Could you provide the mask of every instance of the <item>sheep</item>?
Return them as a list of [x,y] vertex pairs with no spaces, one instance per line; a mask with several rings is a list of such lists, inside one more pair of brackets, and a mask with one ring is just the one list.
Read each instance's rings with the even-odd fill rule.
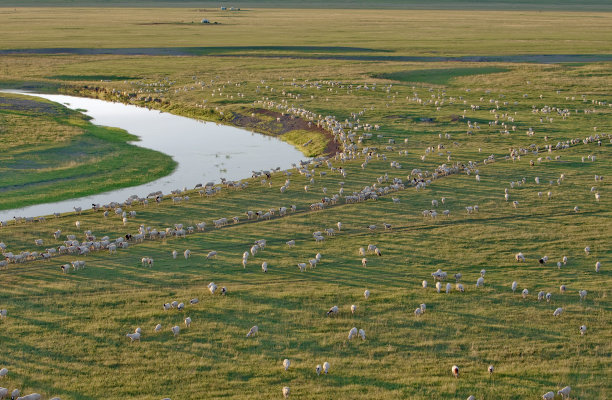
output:
[[4,399],[7,395],[8,397],[8,389],[6,388],[0,387],[0,399]]
[[354,305],[351,305],[350,310],[351,308],[351,314],[354,314],[356,310],[357,306],[356,308],[356,305],[352,304]]
[[423,280],[422,282],[422,286],[423,288],[427,288],[428,284],[426,280]]
[[518,284],[516,281],[513,281],[511,287],[511,288],[513,292],[514,294],[517,288]]
[[185,306],[183,302],[182,302],[177,305],[177,309],[178,311],[182,311],[183,310]]
[[358,251],[360,256],[365,256],[366,254],[366,252],[364,248],[362,247],[360,247]]
[[480,287],[484,286],[484,279],[483,277],[479,277],[477,281],[476,286],[477,288]]
[[565,285],[561,285],[560,287],[560,291],[562,294],[565,293],[566,289],[566,286]]
[[284,398],[289,398],[290,392],[290,388],[288,387],[283,387],[282,389],[282,393]]
[[600,272],[601,264],[598,260],[595,265],[595,272],[598,272],[596,273]]
[[327,362],[324,362],[323,365],[323,370],[324,374],[328,374],[330,366],[331,365]]
[[520,252],[515,255],[515,260],[518,262],[525,262],[525,258],[522,252]]
[[421,305],[420,303],[420,308],[423,313],[425,312],[426,308],[426,304],[422,303]]
[[358,334],[358,331],[356,327],[354,327],[349,331],[348,340],[352,340],[354,337],[354,336]]
[[364,296],[366,300],[368,299],[370,295],[370,291],[366,289],[364,292]]
[[454,377],[457,378],[459,377],[459,370],[458,366],[454,365],[453,365],[451,369],[451,371]]
[[250,329],[246,335],[246,337],[250,337],[258,333],[258,326],[256,325]]
[[132,342],[137,340],[140,341],[140,338],[141,334],[136,332],[134,333],[130,333],[126,334],[126,337],[130,338]]
[[284,359],[283,362],[283,366],[286,372],[289,368],[291,363],[289,359]]
[[138,327],[135,329],[135,333],[137,333],[141,334],[142,330],[140,327]]
[[539,263],[543,265],[547,263],[548,262],[548,258],[549,257],[546,256],[542,257],[540,260],[539,258]]
[[539,302],[540,301],[543,300],[545,296],[545,292],[543,291],[539,291],[538,294],[537,298]]
[[342,227],[342,223],[341,222],[337,222],[338,231],[341,231]]
[[552,295],[549,291],[548,293],[546,293],[545,297],[547,302],[550,302],[551,300]]
[[556,317],[561,315],[563,311],[563,308],[560,307],[556,309],[555,310],[552,315]]
[[286,244],[286,245],[290,247],[295,246],[295,240],[289,240],[291,241],[287,241]]
[[564,266],[565,265],[566,265],[568,261],[568,257],[566,256],[564,256],[562,260]]
[[484,269],[483,269],[480,271],[481,277],[485,278],[484,277],[486,273],[486,270]]
[[447,283],[446,286],[446,293],[448,294],[450,293],[452,289],[452,285],[449,283]]
[[518,208],[519,204],[519,202],[515,200],[514,202],[513,200],[513,204],[512,202],[514,208]]
[[297,265],[301,272],[304,272],[306,269],[306,265],[307,267],[306,263],[298,263]]
[[586,246],[584,249],[585,252],[587,256],[590,254],[590,250],[591,250],[589,246]]
[[171,308],[172,308],[171,304],[169,303],[164,303],[163,306],[164,310],[166,311],[170,309]]
[[221,289],[221,293],[219,293],[223,296],[225,296],[227,292],[227,291],[226,287],[222,287]]
[[569,398],[570,393],[571,389],[571,387],[569,386],[567,386],[561,389],[556,393],[559,395],[561,395],[562,398]]
[[550,391],[542,395],[542,399],[545,400],[553,400],[555,395],[553,391]]
[[189,259],[191,255],[191,251],[188,249],[184,251],[184,256],[187,261]]
[[493,365],[489,365],[487,371],[488,369],[489,374],[492,375],[494,371],[494,369]]
[[8,369],[7,368],[4,368],[0,369],[0,378],[1,378],[5,377],[8,373]]
[[18,397],[17,400],[39,400],[41,399],[41,395],[37,393],[33,393],[20,397]]
[[328,316],[334,314],[332,315],[337,315],[338,313],[338,306],[334,305],[334,306],[330,308],[330,310],[325,314]]
[[437,281],[439,282],[436,282],[436,287],[437,293],[440,293],[441,289],[441,282]]
[[178,301],[173,301],[171,304],[172,308],[174,308],[178,306]]
[[187,328],[189,328],[192,321],[190,317],[186,317],[188,318],[185,318],[184,322]]
[[7,309],[0,309],[0,319],[2,319],[6,317],[7,315]]
[[316,367],[316,374],[319,375],[320,375],[322,368],[320,364],[319,363]]
[[160,332],[162,330],[162,326],[161,324],[157,324],[154,329],[154,332]]
[[174,250],[173,249],[172,254],[173,259],[176,259],[178,254],[176,250]]
[[475,396],[471,395],[466,399],[469,400],[476,400]]
[[207,286],[210,292],[210,293],[214,295],[216,290],[217,290],[217,286],[214,282],[210,282]]
[[523,289],[522,294],[523,299],[526,299],[529,293],[528,289],[524,288],[526,289]]
[[456,286],[456,290],[460,291],[458,292],[463,292],[465,291],[464,287],[461,283],[457,283]]
[[367,258],[363,257],[361,261],[362,261],[362,265],[363,267],[367,267]]
[[460,281],[462,277],[462,274],[461,273],[457,273],[453,275],[455,276],[454,277],[456,281],[456,283]]
[[207,260],[214,257],[215,259],[217,255],[217,251],[212,251],[208,253],[206,257]]
[[180,334],[180,328],[177,324],[177,326],[173,326],[171,329],[172,332],[175,337]]
[[414,312],[415,316],[417,317],[421,316],[423,312],[422,312],[421,308],[416,308]]
[[199,299],[198,298],[194,298],[190,300],[190,304],[194,305],[195,304],[199,303]]
[[585,290],[580,290],[579,293],[580,299],[581,301],[585,299],[587,295],[587,291]]
[[358,333],[362,340],[365,340],[366,338],[365,330],[361,329],[359,329]]

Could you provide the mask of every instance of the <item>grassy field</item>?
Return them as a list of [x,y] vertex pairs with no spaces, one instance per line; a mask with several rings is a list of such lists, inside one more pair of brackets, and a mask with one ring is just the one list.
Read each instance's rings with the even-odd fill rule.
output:
[[[62,92],[144,105],[139,96],[160,97],[159,108],[179,114],[232,123],[232,115],[283,111],[275,105],[295,106],[342,121],[381,126],[359,144],[356,160],[331,160],[332,167],[345,169],[346,178],[324,164],[311,166],[314,182],[292,169],[291,177],[279,172],[263,185],[260,178],[246,179],[247,189],[222,189],[216,196],[204,197],[189,191],[190,200],[174,206],[168,198],[158,205],[123,207],[138,214],[124,226],[119,216],[92,211],[0,227],[0,239],[13,254],[59,247],[70,233],[84,241],[83,231],[90,229],[97,239],[136,234],[140,225],[160,230],[206,222],[207,230],[178,238],[148,240],[111,254],[103,251],[9,265],[1,270],[0,308],[9,312],[0,322],[1,366],[10,369],[0,386],[67,399],[119,399],[282,398],[281,389],[289,385],[292,398],[409,399],[499,399],[536,398],[570,384],[573,398],[605,400],[612,397],[612,305],[610,301],[612,216],[610,151],[612,70],[610,63],[554,64],[415,63],[261,58],[270,48],[246,55],[193,57],[105,55],[16,55],[0,57],[0,81],[15,86],[38,85]],[[188,9],[146,10],[136,13],[108,9],[109,28],[103,44],[90,39],[104,28],[91,9],[18,9],[47,38],[38,43],[28,31],[1,42],[1,48],[126,46],[129,34],[131,46],[251,45],[348,46],[394,51],[398,54],[438,54],[609,53],[605,38],[612,34],[607,13],[472,13],[469,21],[459,12],[422,12],[257,10],[229,15],[211,15],[223,23],[215,27],[124,25],[124,21],[190,21],[200,14]],[[345,204],[344,198],[320,211],[310,211],[310,205],[344,190],[346,196],[368,187],[387,187],[400,178],[407,188],[356,204]],[[440,165],[478,163],[466,172],[436,178],[422,191],[408,184],[416,170],[434,172]],[[248,220],[244,212],[276,209],[296,204],[297,212],[267,220]],[[76,13],[83,13],[83,35],[69,35],[58,27]],[[431,273],[440,268],[448,273],[453,292],[437,294]],[[242,267],[242,255],[260,238],[268,244]],[[0,14],[2,37],[18,27],[8,12]],[[343,229],[317,244],[311,233],[336,227],[341,220]],[[58,266],[74,260],[86,260],[86,268],[63,274]],[[383,256],[368,254],[365,269],[358,248],[376,244]],[[235,25],[224,37],[195,30],[229,26],[230,17]],[[240,223],[213,229],[213,219],[238,216]],[[319,254],[318,267],[301,272],[296,265]],[[580,138],[570,148],[547,151],[543,146]],[[366,340],[346,338],[352,326],[366,330]],[[176,300],[187,304],[184,311],[162,309],[162,304]],[[138,327],[143,329],[141,341],[132,343],[124,335]],[[227,295],[209,294],[208,282],[227,288]],[[314,368],[328,360],[331,373],[317,377]],[[455,290],[454,273],[461,273],[465,292]],[[139,94],[133,100],[112,94],[112,89]],[[512,149],[524,149],[519,160],[506,159]],[[551,292],[552,301],[537,301],[538,291]],[[474,287],[482,269],[486,270],[484,288]],[[428,308],[419,318],[412,313],[423,302]],[[260,328],[256,337],[244,337],[253,324]],[[142,256],[156,260],[151,268],[141,266]],[[337,317],[324,315],[335,304],[341,309]],[[436,208],[438,218],[424,217],[422,211]],[[518,265],[513,256],[523,251],[527,262]],[[590,24],[601,32],[598,38],[584,30]],[[450,374],[452,364],[460,366],[459,380]],[[181,334],[174,338],[169,327],[181,325]],[[293,361],[288,372],[281,367],[284,357]],[[449,42],[459,30],[466,41]],[[522,32],[520,38],[510,35],[510,25]],[[298,21],[313,21],[307,33]],[[601,143],[581,139],[600,134]],[[467,215],[466,207],[476,205],[480,211]],[[551,316],[558,306],[565,310],[559,318]],[[366,145],[373,154],[364,167]],[[194,321],[188,329],[182,322],[188,315]],[[537,261],[546,254],[551,260],[543,266]],[[291,184],[283,194],[279,190],[288,178]],[[188,248],[193,254],[187,261],[181,254]],[[215,258],[205,259],[210,250],[219,252]],[[400,162],[401,169],[389,168],[392,161]],[[51,233],[61,228],[59,241]],[[578,290],[589,291],[581,301]],[[571,20],[566,31],[557,28]],[[253,36],[253,26],[264,27]],[[556,266],[567,255],[567,265]],[[518,281],[516,294],[509,288]]]
[[[148,182],[170,173],[177,164],[168,156],[151,150],[138,147],[127,143],[138,139],[120,129],[95,126],[82,114],[55,103],[32,97],[0,93],[0,142],[3,148],[0,158],[0,209],[9,209],[37,203],[67,199]],[[146,176],[136,172],[143,170],[151,171]]]

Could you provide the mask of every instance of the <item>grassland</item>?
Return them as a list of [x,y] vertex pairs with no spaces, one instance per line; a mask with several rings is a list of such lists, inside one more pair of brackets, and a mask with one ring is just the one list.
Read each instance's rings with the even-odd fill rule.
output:
[[[104,218],[101,211],[48,219],[43,223],[11,224],[0,229],[0,238],[10,252],[60,246],[65,235],[91,230],[99,238],[135,233],[141,224],[159,229],[240,215],[241,223],[173,239],[147,240],[111,255],[99,252],[10,265],[1,271],[0,308],[8,309],[8,318],[0,320],[1,361],[11,371],[1,384],[64,399],[113,399],[281,398],[281,387],[291,386],[292,398],[465,399],[472,394],[478,399],[539,398],[548,391],[572,385],[572,398],[605,400],[612,396],[610,139],[544,152],[543,145],[611,132],[611,64],[479,64],[305,60],[296,58],[261,58],[269,50],[229,57],[22,55],[0,57],[0,82],[58,85],[50,76],[124,76],[139,80],[63,81],[59,91],[112,99],[112,89],[160,97],[159,107],[181,114],[221,120],[232,113],[267,107],[257,101],[291,104],[341,120],[381,125],[371,138],[363,141],[386,158],[374,156],[365,168],[363,156],[347,162],[331,160],[334,167],[344,167],[346,178],[323,166],[314,167],[314,183],[294,170],[292,176],[273,174],[271,186],[260,184],[261,178],[248,180],[248,189],[222,189],[218,196],[202,197],[188,192],[192,200],[173,206],[167,199],[158,206],[132,206],[137,215],[125,227],[118,216]],[[299,38],[297,45],[351,46],[395,51],[398,54],[521,54],[530,48],[534,53],[606,53],[609,52],[603,40],[612,33],[609,14],[562,13],[473,13],[471,21],[458,12],[332,11],[256,10],[226,17],[236,19],[223,45],[268,45],[266,34],[289,44],[289,33]],[[394,177],[406,182],[413,168],[432,171],[442,163],[478,161],[479,183],[473,171],[436,179],[424,191],[412,187],[382,196],[376,201],[345,205],[343,200],[323,211],[310,211],[309,205],[339,191],[341,181],[346,195],[374,184],[388,186]],[[125,26],[123,12],[108,10],[112,22],[105,45],[123,46],[125,34],[151,46],[201,45],[222,41],[218,35],[162,26],[167,36],[155,36],[151,25]],[[57,27],[77,11],[33,9],[27,18],[44,17],[36,31],[48,33],[39,48],[67,41],[70,47],[93,47],[89,34],[79,38],[62,36]],[[462,272],[466,293],[439,294],[432,287],[431,271]],[[191,10],[144,10],[130,20],[188,21]],[[248,221],[245,212],[296,205],[298,212],[270,220]],[[450,217],[423,218],[422,211],[444,198]],[[241,265],[242,254],[258,239],[267,239],[268,246],[250,259],[246,269]],[[183,311],[163,311],[162,303],[198,297],[201,301]],[[342,221],[344,229],[317,245],[311,235]],[[377,244],[383,257],[368,255],[368,268],[362,268],[357,248]],[[58,266],[79,258],[87,261],[87,268],[62,275]],[[323,258],[317,267],[300,273],[296,265],[320,252]],[[524,153],[519,160],[506,160],[510,148],[539,147],[539,154]],[[38,47],[28,32],[4,48]],[[368,339],[347,341],[348,332],[354,326],[365,329]],[[206,286],[211,280],[229,290],[226,296],[210,295]],[[552,29],[572,20],[565,32],[566,52]],[[130,344],[125,334],[140,326],[144,330],[141,342]],[[330,375],[316,376],[314,368],[326,360],[331,364]],[[191,258],[172,260],[171,250],[192,250]],[[534,26],[548,31],[541,43],[532,41]],[[486,269],[484,289],[474,288],[481,269]],[[538,290],[553,293],[551,302],[537,301]],[[599,38],[582,30],[591,23],[600,28]],[[254,338],[244,338],[250,326],[259,325],[260,333]],[[332,304],[341,307],[339,317],[325,317]],[[428,309],[418,320],[412,312],[422,302]],[[450,39],[458,30],[468,39],[452,45]],[[510,39],[510,20],[524,39]],[[408,42],[399,26],[411,27],[414,39]],[[166,83],[167,90],[157,94],[146,87]],[[514,254],[522,250],[528,262],[516,265]],[[153,268],[142,267],[141,257],[154,257]],[[453,363],[461,367],[461,379],[449,374]],[[313,21],[307,35],[296,21]],[[91,35],[102,30],[98,20],[91,22]],[[465,206],[479,205],[480,212],[468,215]],[[284,194],[278,190],[288,177],[292,183]],[[285,357],[293,363],[286,373],[280,365]],[[170,334],[170,326],[181,325],[181,335]],[[265,27],[257,35],[248,35],[258,23]],[[561,318],[552,318],[553,309],[564,307]],[[557,269],[556,263],[565,255],[569,264]],[[193,325],[183,329],[182,320],[189,315]],[[401,162],[402,169],[390,169],[390,160]],[[368,36],[363,32],[382,26],[381,32]],[[54,241],[52,232],[61,229],[62,240]],[[537,260],[546,254],[551,261],[541,266]],[[579,336],[578,327],[587,324],[587,335]],[[578,290],[588,290],[587,299],[580,301]],[[378,184],[377,179],[387,173],[390,182]],[[218,251],[218,257],[206,261],[207,252]],[[485,370],[492,363],[497,370],[491,377]],[[509,285],[516,280],[520,287],[515,295]],[[269,272],[261,272],[261,262],[269,262]],[[156,323],[164,325],[161,333],[152,332]],[[555,111],[567,109],[570,113],[565,119]],[[594,272],[595,261],[601,261],[603,270]],[[44,247],[36,247],[33,240],[43,238]],[[358,305],[355,316],[348,311],[351,304]],[[323,34],[312,27],[330,26]],[[493,153],[497,162],[482,161]],[[530,289],[526,300],[517,292]],[[598,203],[590,187],[602,195]],[[567,293],[559,293],[559,285],[567,285]]]
[[[2,93],[0,97],[0,142],[3,148],[0,158],[0,209],[10,209],[43,202],[62,200],[144,183],[165,175],[172,171],[176,164],[169,156],[127,143],[138,139],[122,130],[92,125],[84,115],[58,104],[27,96],[14,95]],[[145,169],[151,174],[140,174]]]

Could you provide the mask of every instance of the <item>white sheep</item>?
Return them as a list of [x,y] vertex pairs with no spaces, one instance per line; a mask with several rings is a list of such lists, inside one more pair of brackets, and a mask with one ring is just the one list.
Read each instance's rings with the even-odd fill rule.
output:
[[364,296],[367,300],[368,299],[370,295],[370,291],[366,289],[364,292]]
[[436,281],[436,287],[437,293],[440,293],[442,284],[440,284],[442,283],[438,281],[437,283]]
[[483,269],[480,271],[481,277],[485,278],[484,277],[486,273],[486,270],[484,269]]
[[191,255],[191,251],[188,249],[184,251],[184,256],[186,260],[190,258]]
[[457,283],[456,286],[456,290],[460,291],[458,292],[463,292],[465,291],[464,287],[461,283]]
[[339,310],[337,305],[332,306],[334,307],[329,308],[331,309],[325,314],[328,316],[334,314],[332,315],[337,315]]
[[322,368],[320,364],[319,363],[316,367],[316,374],[319,375],[320,375]]
[[422,282],[422,286],[423,288],[427,288],[428,284],[426,280],[423,280]]
[[290,247],[295,246],[295,240],[289,240],[291,241],[287,241],[286,244],[286,245]]
[[212,251],[208,253],[206,257],[207,260],[214,257],[215,259],[217,255],[217,251]]
[[361,329],[359,329],[358,333],[362,340],[365,340],[366,338],[365,330]]
[[524,288],[526,289],[523,289],[522,294],[523,299],[526,299],[529,293],[528,289]]
[[447,283],[446,286],[446,290],[445,290],[448,295],[450,293],[452,289],[452,285],[449,283]]
[[5,318],[7,315],[7,309],[0,309],[0,319]]
[[190,304],[194,305],[195,304],[199,303],[199,299],[198,298],[194,298],[190,300]]
[[566,287],[565,285],[561,285],[560,287],[560,291],[562,294],[566,292]]
[[351,304],[350,310],[351,308],[351,313],[354,314],[356,310],[357,306],[353,304],[352,306]]
[[0,378],[1,378],[5,377],[8,373],[9,372],[7,368],[4,368],[0,369]]
[[553,312],[553,316],[560,316],[562,314],[563,310],[564,309],[560,307],[554,310],[556,311]]
[[14,389],[11,393],[11,400],[16,399],[19,397],[20,393],[19,389]]
[[289,359],[284,359],[283,362],[283,366],[286,372],[289,368],[291,363]]
[[0,387],[0,399],[3,399],[8,396],[8,389],[6,388]]
[[422,303],[421,305],[420,303],[420,308],[423,313],[426,311],[426,304]]
[[545,297],[547,302],[550,302],[551,300],[552,295],[549,291],[548,293],[546,293]]
[[421,308],[416,308],[414,312],[415,316],[417,317],[421,316],[423,312],[422,312]]
[[513,281],[511,287],[511,288],[513,292],[514,294],[517,288],[518,284],[516,281]]
[[483,277],[479,277],[477,281],[476,286],[477,288],[480,287],[484,286],[484,279]]
[[543,291],[539,291],[537,296],[537,300],[539,301],[543,300],[545,296],[545,292]]
[[568,261],[568,257],[566,256],[564,256],[562,260],[564,266],[565,265],[566,265]]
[[525,262],[525,258],[522,252],[520,252],[515,255],[515,258],[518,263],[519,262]]
[[454,365],[453,365],[451,369],[451,371],[454,377],[457,378],[459,377],[459,370],[458,366]]
[[268,270],[268,264],[267,262],[263,262],[261,266],[263,272],[266,273]]
[[192,321],[190,317],[186,317],[184,321],[187,328],[189,328]]
[[246,335],[246,337],[250,337],[258,333],[258,326],[256,325],[250,329]]
[[173,259],[176,259],[178,254],[178,253],[175,249],[174,251],[173,249],[172,254]]
[[142,333],[142,329],[139,327],[138,326],[135,330],[135,333],[139,333],[140,335]]
[[587,329],[586,325],[582,325],[581,327],[580,325],[580,334],[583,335],[586,333]]
[[327,362],[324,362],[323,365],[323,370],[324,374],[328,374],[330,366],[331,365]]
[[558,391],[557,394],[562,396],[562,398],[569,398],[570,392],[571,392],[571,388],[570,386],[566,386]]
[[352,340],[354,337],[354,336],[358,334],[358,331],[356,327],[354,327],[349,331],[348,340]]
[[210,292],[210,293],[214,295],[216,290],[217,290],[217,286],[214,282],[210,282],[207,286]]
[[289,398],[290,392],[290,388],[288,387],[283,387],[282,392],[282,393],[284,397],[285,398]]
[[361,256],[365,256],[366,254],[366,252],[364,248],[362,247],[360,247],[358,251],[359,255]]
[[161,324],[157,324],[154,329],[155,332],[160,332],[162,330],[162,326]]
[[178,325],[173,327],[172,326],[171,330],[174,336],[177,337],[175,336],[179,335],[180,331],[180,327]]
[[550,391],[542,395],[542,399],[545,400],[553,400],[555,395],[553,391]]
[[487,371],[488,369],[489,374],[492,375],[494,371],[494,369],[493,365],[489,365]]
[[580,290],[579,293],[580,299],[581,301],[585,299],[587,295],[587,291],[585,290]]
[[177,310],[181,311],[182,310],[183,310],[185,306],[183,302],[179,303],[177,306]]
[[590,254],[590,250],[591,250],[589,246],[586,246],[584,249],[585,252],[587,256]]
[[21,397],[17,397],[17,400],[39,400],[42,398],[40,394],[36,393],[32,393]]
[[367,267],[367,258],[363,257],[361,261],[362,261],[362,265],[363,267]]
[[600,272],[601,264],[598,260],[595,265],[595,270],[597,273]]
[[130,333],[126,334],[126,337],[130,338],[132,342],[137,340],[140,341],[140,337],[141,335],[142,334],[134,332],[136,333]]

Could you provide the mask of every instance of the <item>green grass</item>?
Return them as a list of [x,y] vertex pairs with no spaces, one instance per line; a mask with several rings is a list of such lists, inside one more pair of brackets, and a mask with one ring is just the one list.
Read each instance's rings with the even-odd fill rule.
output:
[[[0,157],[0,209],[8,209],[50,201],[57,201],[144,183],[168,174],[177,165],[169,156],[147,149],[141,148],[127,143],[138,138],[120,129],[96,126],[88,122],[87,117],[60,105],[32,97],[2,94],[0,98],[0,138],[5,148]],[[141,170],[149,170],[151,174],[141,175]]]
[[[460,74],[442,82],[439,71],[456,71],[457,64],[240,57],[50,56],[23,55],[0,58],[0,79],[56,86],[53,75],[142,76],[141,80],[101,82],[61,82],[60,92],[144,104],[113,95],[112,89],[161,99],[155,106],[170,112],[227,123],[235,111],[245,113],[273,101],[359,124],[381,125],[359,144],[355,161],[331,160],[332,166],[346,170],[346,178],[324,166],[310,166],[314,181],[298,172],[273,174],[270,186],[257,177],[243,190],[224,189],[212,198],[189,192],[190,200],[174,206],[168,198],[159,205],[123,207],[138,213],[124,226],[119,216],[90,211],[0,228],[0,240],[14,253],[60,246],[66,235],[91,230],[98,239],[136,233],[140,224],[161,230],[205,221],[209,228],[181,239],[147,240],[112,255],[104,252],[10,265],[1,271],[0,308],[8,309],[8,318],[0,320],[1,364],[11,370],[1,385],[65,399],[132,398],[281,398],[282,386],[291,386],[292,398],[409,399],[494,399],[540,398],[544,392],[571,385],[573,398],[605,400],[612,397],[609,360],[612,355],[611,251],[612,221],[610,140],[546,152],[544,145],[612,131],[611,63],[555,65],[493,63],[496,73]],[[607,53],[608,14],[570,13],[469,13],[469,19],[459,12],[295,11],[282,9],[209,16],[228,19],[216,28],[227,28],[222,45],[352,46],[395,50],[398,54],[506,54],[575,52],[581,40],[585,53]],[[222,42],[215,32],[204,38],[191,31],[172,31],[122,25],[126,21],[186,21],[196,17],[194,11],[167,9],[133,14],[108,9],[108,45],[190,46],[197,42]],[[413,168],[432,171],[442,164],[477,162],[480,182],[465,172],[436,179],[423,191],[411,187],[358,204],[339,203],[322,211],[310,211],[310,205],[343,189],[346,196],[367,186],[388,187],[394,178],[407,182]],[[46,33],[47,43],[36,44],[31,33],[15,39],[14,47],[40,47],[59,44],[90,48],[96,44],[89,36],[65,38],[59,28],[76,10],[20,11],[44,19],[32,30]],[[437,294],[430,275],[437,269],[462,274],[466,293]],[[298,211],[281,218],[248,222],[244,213],[294,205]],[[450,217],[424,218],[421,213],[443,197]],[[242,268],[242,253],[263,237],[269,244]],[[162,304],[174,300],[186,302],[197,296],[201,302],[182,311],[163,311]],[[392,74],[400,71],[423,77],[420,82],[372,78],[373,74]],[[311,234],[334,226],[341,220],[344,229],[317,245]],[[368,268],[362,268],[358,248],[377,244],[383,257],[368,254]],[[87,260],[87,268],[62,275],[58,266],[76,259]],[[296,264],[313,258],[318,251],[323,257],[317,268],[300,273]],[[529,151],[516,160],[504,160],[511,148],[527,148],[539,146],[538,154]],[[228,296],[210,295],[206,286],[211,281],[228,288]],[[240,223],[212,229],[212,219],[240,217]],[[367,340],[346,340],[351,327],[365,328]],[[142,342],[131,344],[124,335],[140,326],[143,330]],[[330,375],[317,377],[313,368],[327,360],[331,365]],[[101,29],[96,19],[78,19],[93,35]],[[536,301],[539,290],[552,293],[552,303]],[[474,288],[481,269],[486,269],[484,289]],[[423,302],[428,310],[417,320],[412,311]],[[464,63],[460,68],[483,72],[480,63]],[[333,304],[341,307],[339,317],[324,316]],[[156,261],[150,270],[140,264],[145,255]],[[363,168],[365,146],[376,152]],[[244,337],[253,324],[261,329],[255,338]],[[513,256],[521,250],[528,260],[518,265]],[[454,380],[449,371],[456,363],[462,376]],[[281,369],[284,357],[293,360],[289,372]],[[181,334],[174,339],[169,328],[181,324]],[[480,212],[468,215],[465,206],[479,205]],[[570,261],[559,270],[555,264],[565,255]],[[566,310],[558,319],[551,315],[557,306]],[[597,39],[584,28],[590,25],[601,34]],[[187,315],[194,321],[187,330],[181,322]],[[53,240],[52,231],[62,229],[62,240]],[[186,248],[194,253],[188,261],[180,255]],[[546,254],[551,262],[541,266],[537,260]],[[211,250],[219,251],[216,259],[205,260]],[[492,378],[485,370],[490,363],[496,367]],[[583,323],[589,328],[584,337],[577,330]],[[390,169],[391,160],[401,163],[402,169]],[[585,301],[578,299],[581,289],[589,291]],[[267,274],[260,271],[263,260],[269,263]],[[593,271],[596,260],[603,264],[600,273]],[[470,129],[467,121],[478,122],[480,129]],[[156,323],[164,325],[161,333],[152,332]],[[555,110],[570,110],[565,120]],[[512,281],[518,282],[517,294],[510,291]],[[266,43],[270,31],[278,44]],[[351,304],[358,305],[355,316],[348,311]],[[482,162],[493,153],[496,163]],[[460,31],[464,40],[450,42]],[[518,292],[529,288],[526,300]],[[593,185],[602,198],[595,201]],[[389,182],[376,181],[387,173]],[[509,187],[524,178],[525,185]],[[296,239],[293,249],[284,242]],[[289,189],[279,193],[289,178]]]

